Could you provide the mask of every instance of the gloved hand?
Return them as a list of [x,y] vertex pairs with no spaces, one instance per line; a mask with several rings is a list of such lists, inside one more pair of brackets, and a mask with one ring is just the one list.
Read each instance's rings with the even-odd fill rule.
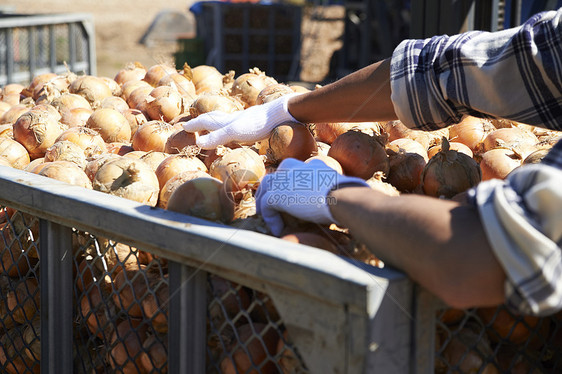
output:
[[343,185],[353,185],[369,187],[367,183],[361,178],[345,176],[340,174],[320,160],[314,160],[307,163],[291,158],[282,161],[275,173],[266,175],[261,182],[256,193],[256,212],[261,215],[273,234],[279,236],[282,232],[284,225],[280,212],[285,212],[300,219],[321,224],[329,224],[335,222],[328,207],[334,203],[328,196],[331,191]]
[[211,149],[215,148],[219,145],[223,145],[233,141],[240,142],[254,142],[267,138],[273,129],[282,123],[287,122],[298,122],[288,111],[288,100],[292,97],[298,95],[298,93],[283,96],[266,104],[256,105],[244,110],[231,113],[227,113],[216,111],[203,114],[183,124],[184,131],[193,132],[204,130],[210,131],[210,133],[205,135],[199,136],[197,140],[197,145],[204,149]]

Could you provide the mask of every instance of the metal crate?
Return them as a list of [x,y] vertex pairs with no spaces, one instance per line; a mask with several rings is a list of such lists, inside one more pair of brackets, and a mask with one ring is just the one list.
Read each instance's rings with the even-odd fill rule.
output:
[[[415,296],[413,284],[399,272],[377,268],[314,248],[292,243],[244,229],[221,225],[82,188],[11,168],[0,167],[0,204],[18,211],[3,218],[0,234],[4,286],[0,296],[1,324],[0,367],[2,372],[83,373],[146,372],[161,373],[210,373],[227,372],[227,366],[245,355],[252,358],[249,367],[259,373],[339,373],[408,372],[414,349],[412,341],[417,319],[413,318]],[[142,360],[149,360],[152,371],[141,371]],[[135,349],[122,350],[124,344]],[[18,289],[18,298],[10,297]],[[133,269],[143,263],[140,271]]]
[[214,66],[222,73],[233,69],[238,75],[247,72],[251,68],[256,67],[282,82],[298,80],[300,61],[301,33],[301,7],[292,5],[276,4],[265,5],[261,4],[217,2],[199,2],[190,8],[196,17],[197,37],[203,41],[206,58],[206,64]]
[[49,72],[63,73],[69,70],[76,73],[82,72],[92,75],[96,75],[96,61],[94,28],[91,15],[84,14],[25,15],[6,13],[8,14],[0,14],[0,86],[10,83],[28,84],[36,75]]

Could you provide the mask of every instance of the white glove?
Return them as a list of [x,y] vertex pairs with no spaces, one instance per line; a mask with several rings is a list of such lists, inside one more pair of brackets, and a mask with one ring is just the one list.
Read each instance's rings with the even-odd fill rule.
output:
[[299,122],[288,111],[288,100],[292,97],[298,95],[298,93],[283,96],[275,100],[265,104],[252,106],[247,109],[230,113],[226,113],[218,111],[209,112],[201,115],[183,124],[184,131],[193,132],[205,130],[211,131],[210,133],[197,138],[197,145],[204,149],[212,149],[233,141],[246,143],[258,141],[267,138],[273,129],[284,122]]
[[321,224],[329,224],[335,222],[329,207],[335,203],[328,195],[333,190],[345,184],[369,187],[367,183],[361,178],[344,176],[326,165],[323,161],[313,160],[307,163],[295,159],[289,158],[282,161],[275,173],[266,175],[261,182],[256,193],[256,212],[261,215],[273,234],[279,236],[282,232],[284,225],[280,212],[285,212],[295,217],[308,221]]

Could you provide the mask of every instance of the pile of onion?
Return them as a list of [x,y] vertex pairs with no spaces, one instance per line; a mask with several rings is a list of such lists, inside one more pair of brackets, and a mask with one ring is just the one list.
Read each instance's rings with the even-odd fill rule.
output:
[[387,182],[396,187],[400,192],[416,192],[421,181],[421,175],[427,163],[428,159],[427,153],[424,147],[416,141],[409,138],[401,138],[390,142],[387,146],[387,153],[389,157],[389,172],[387,178]]

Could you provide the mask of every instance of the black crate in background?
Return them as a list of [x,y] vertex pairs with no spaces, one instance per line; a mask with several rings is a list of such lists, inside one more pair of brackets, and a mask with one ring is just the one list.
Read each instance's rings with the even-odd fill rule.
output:
[[245,73],[250,69],[256,67],[278,80],[284,82],[298,79],[300,62],[301,30],[301,20],[302,16],[301,7],[292,5],[275,4],[227,3],[204,2],[191,9],[195,15],[197,24],[197,37],[203,41],[205,56],[205,64],[214,66],[223,73],[234,70],[237,75]]

